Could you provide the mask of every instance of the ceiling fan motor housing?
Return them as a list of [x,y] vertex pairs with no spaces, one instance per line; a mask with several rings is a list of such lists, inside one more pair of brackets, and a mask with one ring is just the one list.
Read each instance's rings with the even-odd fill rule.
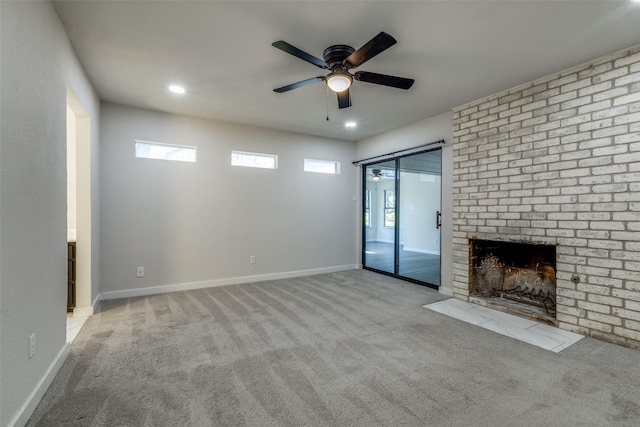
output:
[[328,68],[333,71],[336,69],[345,69],[344,60],[356,50],[352,47],[347,45],[333,45],[324,50],[323,54],[323,58]]

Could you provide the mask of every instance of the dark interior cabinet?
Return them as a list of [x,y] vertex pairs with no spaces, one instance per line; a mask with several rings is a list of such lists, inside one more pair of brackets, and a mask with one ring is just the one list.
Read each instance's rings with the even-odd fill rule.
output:
[[76,305],[76,242],[68,242],[68,281],[67,292],[68,296],[67,301],[67,311],[72,312]]

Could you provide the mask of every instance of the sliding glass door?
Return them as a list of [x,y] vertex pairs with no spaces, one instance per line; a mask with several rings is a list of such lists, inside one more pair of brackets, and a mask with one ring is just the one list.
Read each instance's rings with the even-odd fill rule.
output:
[[363,264],[364,268],[384,273],[415,282],[435,287],[440,286],[440,256],[441,150],[437,149],[427,152],[414,154],[378,163],[368,165],[364,168],[363,223]]
[[365,266],[377,270],[391,274],[395,274],[395,236],[396,200],[395,196],[396,184],[395,160],[365,167],[366,176],[364,188],[364,232],[365,240],[363,257]]
[[399,228],[398,275],[413,280],[439,286],[440,282],[440,237],[441,183],[441,149],[398,159],[400,180],[400,202],[398,219]]

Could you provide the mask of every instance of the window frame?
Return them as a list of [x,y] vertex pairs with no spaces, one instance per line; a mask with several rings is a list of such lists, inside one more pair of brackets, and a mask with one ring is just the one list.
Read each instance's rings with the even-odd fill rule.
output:
[[[276,170],[278,169],[278,155],[266,153],[262,153],[252,152],[237,150],[231,150],[231,166],[243,167],[247,167],[259,169]],[[255,157],[253,158],[272,159],[273,161],[273,167],[269,166],[261,166],[256,164],[252,165],[251,164],[233,163],[236,155],[242,156]]]
[[364,216],[363,221],[366,228],[372,228],[373,226],[373,222],[371,216],[371,190],[365,190],[365,194],[364,213],[363,211]]
[[389,228],[395,227],[395,214],[396,206],[395,189],[385,189],[384,192],[384,227]]
[[[176,161],[181,162],[192,163],[196,163],[198,159],[197,156],[197,146],[181,145],[183,144],[165,143],[151,141],[135,139],[134,142],[134,152],[135,158],[141,159],[154,160]],[[160,157],[152,157],[143,155],[139,155],[138,149],[139,145],[146,145],[154,147],[169,147],[181,150],[188,150],[193,152],[193,160],[189,159],[172,158]]]
[[[341,167],[341,162],[339,161],[318,159],[304,158],[303,169],[305,172],[326,174],[331,175],[337,175],[341,173],[340,169]],[[325,166],[333,165],[333,171],[326,171],[318,169],[314,170],[310,167],[314,163],[317,165],[327,165]]]

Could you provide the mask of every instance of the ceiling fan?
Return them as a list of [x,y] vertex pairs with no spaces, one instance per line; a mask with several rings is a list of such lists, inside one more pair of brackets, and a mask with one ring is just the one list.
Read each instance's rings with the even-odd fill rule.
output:
[[382,179],[394,179],[395,175],[394,171],[385,169],[371,169],[371,174],[367,173],[367,176],[372,178],[370,179],[374,181],[379,181]]
[[408,90],[413,84],[415,80],[406,78],[363,71],[358,71],[352,74],[348,70],[356,68],[398,42],[392,36],[384,32],[381,32],[357,50],[347,45],[334,45],[325,49],[323,53],[323,60],[313,56],[299,49],[284,41],[275,41],[272,46],[323,69],[327,69],[331,72],[325,76],[315,77],[274,89],[278,94],[322,81],[326,82],[328,87],[337,94],[339,108],[346,108],[351,106],[350,87],[354,79],[359,81]]

